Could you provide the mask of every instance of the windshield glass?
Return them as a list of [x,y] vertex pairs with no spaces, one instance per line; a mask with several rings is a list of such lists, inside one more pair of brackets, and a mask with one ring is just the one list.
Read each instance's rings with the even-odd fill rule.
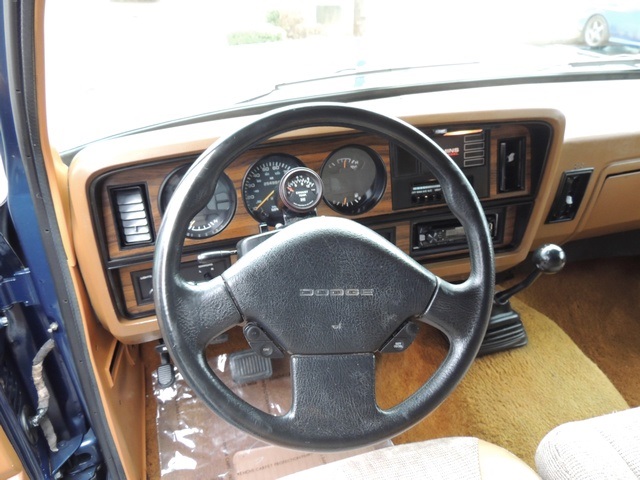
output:
[[383,88],[505,78],[535,77],[542,75],[636,69],[640,64],[637,55],[640,42],[640,2],[574,1],[515,2],[506,0],[433,2],[361,0],[167,0],[145,1],[123,0],[48,0],[45,21],[45,51],[48,124],[52,144],[62,151],[109,135],[185,117],[247,105]]

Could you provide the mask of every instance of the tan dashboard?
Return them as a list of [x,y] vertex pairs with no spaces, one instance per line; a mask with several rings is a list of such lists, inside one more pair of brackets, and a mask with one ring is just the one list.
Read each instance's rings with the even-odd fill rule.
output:
[[[68,172],[73,236],[77,258],[97,317],[111,333],[126,344],[146,341],[159,336],[150,289],[155,236],[162,220],[162,199],[168,178],[182,166],[189,164],[216,139],[242,123],[241,119],[188,126],[125,137],[91,145],[76,155]],[[545,231],[558,242],[571,236],[587,205],[594,215],[607,217],[589,202],[595,184],[608,202],[615,201],[617,189],[633,189],[637,178],[594,179],[592,166],[575,164],[568,168],[559,159],[565,126],[563,114],[555,110],[525,109],[516,111],[415,116],[408,115],[403,118],[424,131],[461,166],[481,199],[493,235],[497,270],[504,270],[519,264],[536,244],[545,239]],[[317,215],[342,215],[369,226],[437,274],[452,279],[465,278],[469,271],[460,227],[441,199],[437,179],[387,139],[358,132],[325,127],[292,132],[247,151],[225,171],[232,184],[235,200],[227,225],[209,238],[185,238],[183,267],[199,282],[220,273],[234,258],[203,266],[194,260],[202,252],[234,248],[236,241],[259,232],[261,219],[256,217],[255,204],[247,201],[246,173],[260,160],[273,155],[291,156],[319,174],[333,153],[350,145],[364,149],[382,161],[385,182],[379,196],[368,204],[366,211],[338,212],[328,201],[319,203]],[[574,210],[565,200],[574,190],[562,192],[565,171],[577,172],[574,188],[582,191]],[[126,209],[141,213],[143,227],[131,228],[142,221],[119,210],[130,192],[135,192],[136,204]],[[607,219],[602,217],[603,226],[586,226],[597,232],[607,231]],[[627,168],[613,169],[612,174],[630,172]],[[632,214],[626,225],[639,221]],[[557,218],[550,214],[555,207]],[[632,171],[639,166],[627,165]]]

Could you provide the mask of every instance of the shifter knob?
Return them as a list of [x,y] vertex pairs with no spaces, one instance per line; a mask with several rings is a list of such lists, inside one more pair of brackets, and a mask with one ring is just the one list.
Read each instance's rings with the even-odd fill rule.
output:
[[495,294],[489,325],[482,345],[479,351],[480,355],[522,346],[527,344],[527,336],[519,314],[512,308],[509,299],[514,295],[528,287],[543,274],[554,274],[562,270],[566,262],[566,255],[562,248],[553,244],[545,244],[538,248],[533,254],[532,258],[535,268],[527,277],[511,287]]
[[553,274],[559,272],[564,266],[566,262],[566,256],[564,250],[559,246],[552,244],[545,244],[537,249],[534,253],[532,259],[536,269],[532,272],[523,280],[519,283],[505,290],[496,293],[494,297],[494,303],[498,305],[506,305],[510,298],[517,293],[530,286],[542,273],[549,274]]
[[566,255],[563,249],[557,245],[553,244],[545,244],[536,250],[533,255],[532,260],[536,268],[541,272],[547,274],[554,274],[562,270],[566,263]]

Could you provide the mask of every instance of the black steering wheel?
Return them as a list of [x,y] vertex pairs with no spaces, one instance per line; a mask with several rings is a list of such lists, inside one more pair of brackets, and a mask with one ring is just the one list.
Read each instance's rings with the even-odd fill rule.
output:
[[[194,163],[176,190],[166,211],[157,237],[153,273],[156,309],[163,337],[172,356],[187,382],[213,411],[232,424],[269,443],[295,448],[314,450],[340,450],[370,444],[395,436],[421,420],[447,397],[470,367],[483,340],[491,309],[494,280],[493,249],[485,217],[472,187],[455,163],[428,137],[405,122],[360,108],[339,104],[309,104],[276,110],[266,114],[209,147]],[[287,227],[250,251],[216,279],[196,286],[185,281],[179,273],[182,246],[190,219],[207,204],[224,169],[245,150],[280,133],[317,125],[346,127],[383,136],[422,161],[438,177],[449,207],[463,225],[469,243],[471,272],[465,283],[453,284],[438,278],[373,231],[353,221],[340,218],[320,217],[301,220]],[[204,355],[207,344],[214,338],[242,322],[253,322],[280,348],[291,355],[292,408],[285,416],[272,416],[239,399],[211,370]],[[379,409],[375,396],[375,353],[408,318],[433,325],[449,337],[450,351],[436,373],[409,398],[389,410]],[[342,291],[349,289],[352,295],[307,296],[314,289]]]

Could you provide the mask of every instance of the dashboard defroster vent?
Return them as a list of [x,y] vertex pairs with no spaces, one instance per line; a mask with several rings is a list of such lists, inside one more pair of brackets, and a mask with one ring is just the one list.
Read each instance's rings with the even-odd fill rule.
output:
[[122,188],[116,188],[111,191],[111,196],[114,212],[117,222],[120,242],[122,247],[131,246],[135,246],[154,243],[153,232],[150,218],[145,185],[135,185]]

